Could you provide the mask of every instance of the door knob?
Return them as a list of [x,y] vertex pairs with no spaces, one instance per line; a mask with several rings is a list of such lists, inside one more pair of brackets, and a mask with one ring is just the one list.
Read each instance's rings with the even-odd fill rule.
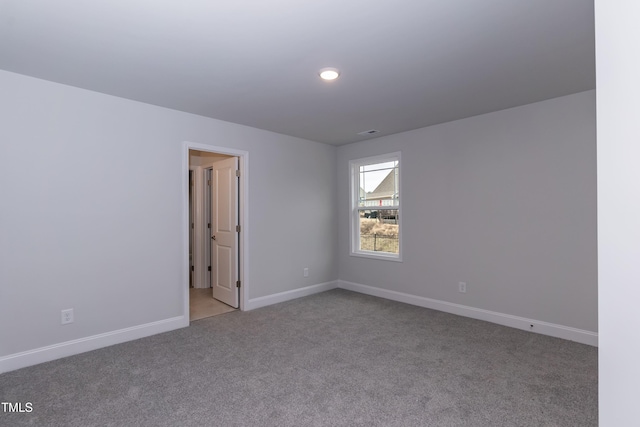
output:
[[216,236],[214,234],[211,238],[215,241],[216,240]]

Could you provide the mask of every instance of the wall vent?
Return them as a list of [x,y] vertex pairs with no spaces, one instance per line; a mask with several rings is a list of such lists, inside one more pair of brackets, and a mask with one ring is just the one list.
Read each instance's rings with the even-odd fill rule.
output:
[[370,135],[375,134],[380,132],[380,131],[373,129],[372,130],[362,131],[364,132],[359,132],[356,134],[361,135]]

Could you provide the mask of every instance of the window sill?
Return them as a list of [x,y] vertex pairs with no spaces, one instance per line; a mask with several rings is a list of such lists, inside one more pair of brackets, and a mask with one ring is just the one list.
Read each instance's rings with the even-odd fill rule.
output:
[[362,251],[360,252],[350,252],[350,256],[365,258],[380,260],[399,262],[403,262],[401,256],[392,254],[386,255],[388,254],[379,253],[368,251]]

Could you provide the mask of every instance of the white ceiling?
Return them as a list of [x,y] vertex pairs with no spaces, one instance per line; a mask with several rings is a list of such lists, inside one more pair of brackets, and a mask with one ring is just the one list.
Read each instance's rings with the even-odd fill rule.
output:
[[[595,88],[593,0],[173,0],[0,0],[0,68],[15,72],[96,91],[303,138],[337,145],[371,138],[356,133],[374,128],[387,135]],[[318,69],[331,66],[342,70],[340,79],[328,83],[317,78]]]

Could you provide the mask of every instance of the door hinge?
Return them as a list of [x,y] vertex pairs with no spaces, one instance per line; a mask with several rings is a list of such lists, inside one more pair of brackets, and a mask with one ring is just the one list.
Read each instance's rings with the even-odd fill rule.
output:
[[240,177],[241,175],[241,174],[240,170],[236,170],[235,175],[237,176],[235,177]]
[[191,223],[191,227],[193,230],[194,226],[194,223]]
[[209,223],[207,223],[207,228],[211,228],[211,224]]
[[194,266],[191,266],[191,270],[193,273],[194,269]]
[[236,283],[236,287],[239,288],[241,287],[241,282],[239,279]]
[[211,186],[211,180],[209,180],[211,179],[207,180],[207,185],[210,186]]
[[208,266],[208,271],[211,271],[211,266]]
[[236,227],[236,232],[240,232],[241,231],[241,227],[242,226],[238,225]]

